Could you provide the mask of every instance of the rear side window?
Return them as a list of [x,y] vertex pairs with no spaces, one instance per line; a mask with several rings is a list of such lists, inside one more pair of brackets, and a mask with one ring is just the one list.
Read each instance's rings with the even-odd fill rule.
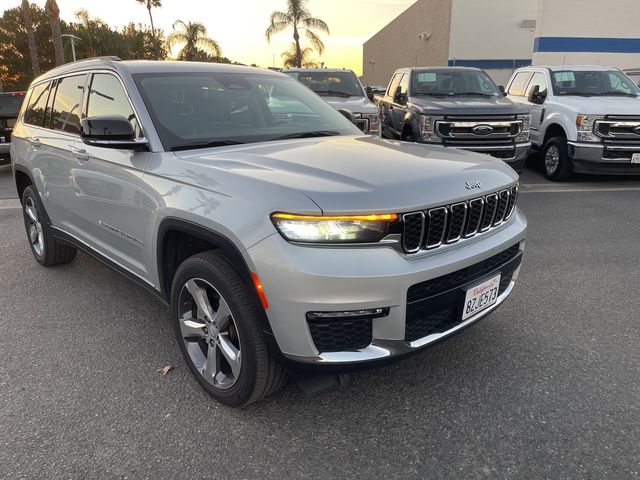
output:
[[139,124],[120,81],[114,75],[108,74],[94,74],[89,92],[87,111],[87,117],[91,117],[107,115],[119,115],[128,119],[131,123],[137,138],[142,137],[142,133]]
[[531,72],[525,71],[524,72],[520,72],[516,74],[514,78],[509,87],[508,94],[515,96],[523,96],[524,94],[525,88]]
[[79,75],[60,78],[58,82],[52,109],[52,128],[71,133],[78,134],[80,130],[80,118],[85,85],[86,75]]
[[50,87],[50,82],[46,82],[33,87],[28,106],[25,112],[24,121],[28,124],[38,126],[42,126],[44,116],[46,108]]

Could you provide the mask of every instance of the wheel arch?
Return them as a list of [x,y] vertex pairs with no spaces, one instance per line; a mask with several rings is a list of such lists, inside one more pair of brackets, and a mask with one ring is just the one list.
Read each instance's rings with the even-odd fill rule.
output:
[[26,168],[19,165],[14,165],[14,180],[17,192],[18,192],[18,198],[22,203],[22,196],[26,187],[30,186],[35,184],[31,175]]
[[543,149],[546,142],[550,139],[554,137],[563,137],[567,138],[567,133],[564,127],[558,123],[554,122],[549,124],[545,130],[544,140],[541,146]]

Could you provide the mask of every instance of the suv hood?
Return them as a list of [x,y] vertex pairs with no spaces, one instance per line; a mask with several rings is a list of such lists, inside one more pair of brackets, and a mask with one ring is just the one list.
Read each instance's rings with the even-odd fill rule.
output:
[[337,110],[342,109],[350,110],[353,113],[377,113],[377,109],[374,103],[370,101],[367,97],[350,97],[346,98],[342,97],[322,96],[320,97]]
[[410,103],[414,106],[420,108],[422,112],[437,115],[505,115],[524,114],[529,113],[527,109],[514,103],[509,99],[505,97],[484,97],[480,96],[448,97],[439,97],[419,96],[410,98]]
[[[446,204],[501,189],[517,181],[518,175],[503,162],[484,155],[450,148],[398,142],[369,136],[341,136],[313,139],[303,139],[177,152],[177,156],[190,164],[183,167],[193,172],[190,176],[207,188],[206,179],[216,178],[216,189],[231,196],[233,191],[225,192],[224,183],[239,184],[233,178],[224,179],[226,174],[241,176],[246,189],[262,193],[263,198],[255,199],[275,208],[282,208],[282,204],[270,205],[277,197],[279,203],[287,192],[292,200],[291,210],[295,213],[297,195],[304,193],[326,214],[338,214],[376,212],[383,213],[408,211]],[[466,188],[465,182],[480,182],[481,188],[470,190]],[[248,178],[257,183],[252,185]]]
[[556,96],[554,99],[555,103],[570,109],[577,114],[614,115],[640,115],[640,97],[635,98],[618,96],[601,97],[595,96],[591,97],[565,96]]

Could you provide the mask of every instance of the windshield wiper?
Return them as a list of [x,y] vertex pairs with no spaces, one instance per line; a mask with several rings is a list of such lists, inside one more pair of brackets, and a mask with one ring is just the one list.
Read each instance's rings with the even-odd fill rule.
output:
[[319,95],[334,96],[343,97],[345,98],[353,96],[355,96],[346,92],[333,90],[323,90],[321,91],[315,91],[315,93]]
[[559,95],[576,96],[593,96],[596,95],[592,92],[569,91],[562,92],[563,91],[559,92]]
[[488,93],[482,92],[458,92],[460,93],[455,93],[452,95],[457,96],[474,96],[491,97],[496,96],[496,95]]
[[170,151],[177,151],[193,149],[224,146],[237,145],[244,144],[245,142],[230,140],[215,140],[217,141],[203,142],[199,142],[187,144],[181,144],[170,147]]
[[620,96],[637,97],[638,95],[633,93],[620,91],[605,91],[607,92],[602,92],[597,94],[597,95],[604,96],[615,96],[613,95]]
[[417,92],[412,95],[417,96],[432,96],[436,97],[453,96],[454,94],[450,92]]
[[290,139],[309,138],[319,137],[336,136],[341,134],[337,131],[323,130],[319,130],[317,131],[302,132],[296,133],[288,134],[271,138],[269,141],[273,141]]

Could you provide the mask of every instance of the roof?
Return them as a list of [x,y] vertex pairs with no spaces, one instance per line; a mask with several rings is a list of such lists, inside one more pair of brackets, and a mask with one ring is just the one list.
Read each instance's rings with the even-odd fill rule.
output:
[[352,69],[332,68],[287,68],[282,70],[283,73],[292,72],[325,72],[329,73],[348,72],[354,73]]
[[445,72],[461,72],[470,71],[477,72],[482,70],[474,67],[450,66],[424,66],[422,67],[410,67],[400,68],[395,71],[408,71],[412,72],[417,71],[422,71]]
[[280,73],[265,69],[238,65],[200,62],[167,61],[131,60],[123,61],[115,57],[97,57],[69,63],[53,69],[40,76],[37,80],[43,80],[65,74],[103,68],[113,70],[120,73],[134,74],[139,73],[169,73],[173,72],[192,73],[233,73],[258,74],[280,76]]
[[618,68],[614,67],[601,66],[597,65],[566,65],[535,65],[527,67],[522,67],[523,69],[528,68],[543,68],[548,69],[552,71],[563,71],[567,70],[576,71],[605,71],[618,70]]

